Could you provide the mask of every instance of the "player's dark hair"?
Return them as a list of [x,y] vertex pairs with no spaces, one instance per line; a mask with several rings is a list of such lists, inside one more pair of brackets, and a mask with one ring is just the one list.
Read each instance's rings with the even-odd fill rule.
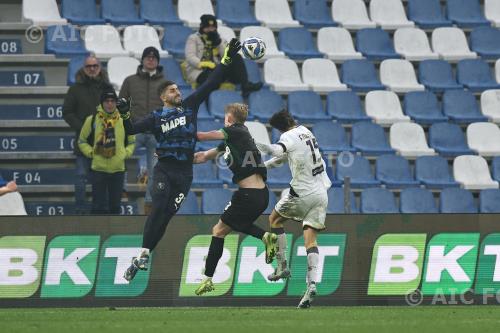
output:
[[284,132],[291,128],[296,126],[297,125],[291,114],[286,110],[282,110],[272,115],[270,121],[270,125],[274,128],[278,129],[279,131]]
[[162,83],[158,86],[158,94],[161,95],[162,95],[165,90],[170,86],[176,84],[175,82],[168,80]]

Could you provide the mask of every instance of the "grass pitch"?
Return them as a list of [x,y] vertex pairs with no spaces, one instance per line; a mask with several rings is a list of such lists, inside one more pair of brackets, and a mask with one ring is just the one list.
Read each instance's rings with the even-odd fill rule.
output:
[[308,310],[300,310],[288,307],[232,308],[120,308],[114,310],[107,308],[22,309],[0,309],[0,322],[1,332],[51,332],[80,333],[121,332],[191,332],[238,333],[249,332],[253,333],[276,332],[284,333],[295,332],[353,332],[386,333],[437,332],[441,333],[474,332],[500,332],[500,306],[451,306],[403,307],[380,307],[315,307]]

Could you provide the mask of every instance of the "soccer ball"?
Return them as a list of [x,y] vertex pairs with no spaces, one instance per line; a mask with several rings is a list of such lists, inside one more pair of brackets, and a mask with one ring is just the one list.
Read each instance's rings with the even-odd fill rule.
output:
[[245,57],[249,59],[256,60],[258,60],[262,58],[265,54],[266,46],[264,42],[261,38],[257,37],[250,37],[246,39],[245,39],[242,44],[242,51]]

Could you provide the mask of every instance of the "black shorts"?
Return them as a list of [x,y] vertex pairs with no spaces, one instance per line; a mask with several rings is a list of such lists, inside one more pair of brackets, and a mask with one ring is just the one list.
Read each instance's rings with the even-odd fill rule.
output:
[[220,218],[224,224],[228,225],[234,230],[238,231],[243,229],[254,223],[257,218],[266,210],[269,202],[269,191],[267,187],[262,189],[244,188],[238,189],[233,195],[229,203]]

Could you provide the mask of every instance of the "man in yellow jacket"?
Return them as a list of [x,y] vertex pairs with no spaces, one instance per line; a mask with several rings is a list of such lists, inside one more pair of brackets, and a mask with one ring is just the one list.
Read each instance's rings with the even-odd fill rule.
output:
[[78,144],[81,151],[87,157],[92,159],[91,168],[92,172],[91,176],[92,182],[92,214],[120,214],[120,202],[123,185],[125,170],[125,159],[131,157],[134,151],[135,139],[133,135],[126,136],[125,130],[117,106],[117,95],[112,87],[107,87],[103,92],[100,99],[101,103],[97,108],[97,114],[94,116],[88,116],[85,121],[80,133]]

